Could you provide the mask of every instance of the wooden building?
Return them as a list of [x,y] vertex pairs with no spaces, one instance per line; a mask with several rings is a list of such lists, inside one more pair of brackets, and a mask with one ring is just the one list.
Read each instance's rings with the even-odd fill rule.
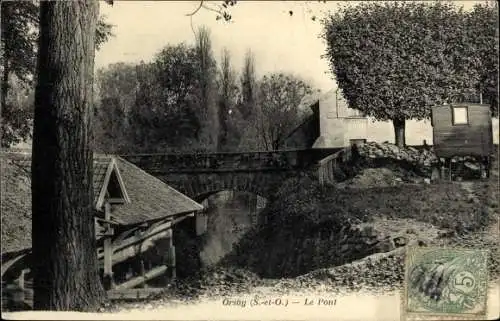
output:
[[432,107],[431,122],[433,129],[433,134],[434,150],[437,156],[442,160],[438,166],[441,170],[436,169],[433,174],[435,178],[439,176],[443,177],[447,168],[448,176],[452,178],[451,159],[456,158],[472,157],[477,160],[481,167],[482,175],[488,177],[491,163],[490,158],[494,151],[492,116],[489,105],[468,103],[462,103],[458,104],[449,104]]
[[367,141],[367,131],[368,119],[360,111],[350,108],[338,89],[328,92],[311,101],[309,107],[314,113],[305,119],[303,123],[289,133],[282,143],[284,149],[327,148],[340,148],[349,146],[353,143],[362,143]]
[[[147,295],[164,286],[176,276],[176,252],[173,233],[180,222],[190,220],[195,234],[202,234],[206,229],[203,206],[132,164],[119,157],[104,155],[94,155],[94,193],[96,238],[98,243],[98,255],[103,283],[111,298]],[[31,252],[31,204],[30,171],[31,155],[27,153],[10,153],[6,152],[1,154],[2,168],[2,272],[3,309],[7,301],[19,300],[19,291],[24,292],[24,307],[29,306],[32,297],[30,268]],[[149,283],[159,288],[146,289]]]
[[452,105],[433,106],[432,111],[433,141],[436,154],[440,157],[447,158],[455,156],[490,156],[493,151],[493,142],[492,119],[491,111],[489,105],[473,104],[450,104]]

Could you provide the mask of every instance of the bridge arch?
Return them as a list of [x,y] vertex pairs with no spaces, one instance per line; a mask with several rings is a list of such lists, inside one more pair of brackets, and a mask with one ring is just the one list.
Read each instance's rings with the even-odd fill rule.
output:
[[266,172],[240,173],[225,172],[227,173],[202,173],[180,174],[173,173],[166,175],[156,176],[177,190],[198,202],[202,201],[210,196],[222,191],[229,190],[240,192],[249,192],[269,200],[283,181],[295,174],[295,173]]

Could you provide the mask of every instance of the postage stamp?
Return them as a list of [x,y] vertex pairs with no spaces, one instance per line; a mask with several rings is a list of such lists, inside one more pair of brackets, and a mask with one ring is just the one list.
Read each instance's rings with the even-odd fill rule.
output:
[[406,260],[402,313],[403,319],[418,319],[422,320],[439,318],[464,319],[477,319],[486,315],[487,309],[488,277],[488,251],[483,250],[433,247],[424,248],[418,247],[414,247],[407,249]]

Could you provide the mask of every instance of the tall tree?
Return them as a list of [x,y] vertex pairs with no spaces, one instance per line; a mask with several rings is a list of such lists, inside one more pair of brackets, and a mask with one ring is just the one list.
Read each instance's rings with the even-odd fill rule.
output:
[[151,64],[142,64],[137,67],[138,87],[136,99],[129,116],[130,131],[135,149],[150,152],[171,152],[191,150],[198,148],[198,139],[201,135],[202,120],[199,116],[202,110],[199,103],[199,68],[198,57],[195,49],[182,44],[176,45],[169,45],[162,49]]
[[257,93],[255,63],[255,57],[252,51],[248,49],[245,54],[243,70],[242,71],[240,80],[241,94],[239,102],[239,108],[244,119],[248,119],[255,113],[256,103],[256,97]]
[[300,103],[305,96],[312,93],[311,86],[301,79],[289,74],[279,73],[274,73],[263,77],[259,84],[259,115],[257,121],[257,137],[263,145],[266,150],[277,150],[288,133],[296,127],[303,118],[299,107]]
[[32,202],[33,210],[32,227],[34,287],[34,310],[75,310],[86,311],[95,309],[99,306],[104,294],[99,278],[93,217],[94,213],[92,180],[93,156],[91,141],[91,109],[92,103],[95,43],[95,32],[98,20],[99,1],[46,1],[40,3],[40,31],[35,100],[34,135],[32,165]]
[[239,113],[244,122],[244,126],[242,126],[242,132],[239,144],[239,150],[260,150],[265,148],[257,138],[258,134],[257,122],[259,118],[259,109],[257,105],[258,92],[257,85],[257,77],[255,67],[255,57],[251,49],[248,49],[245,54],[243,67],[240,76],[240,92],[239,99],[237,104]]
[[394,127],[396,145],[403,146],[405,142],[405,120],[410,119],[422,120],[430,116],[430,106],[437,104],[460,100],[474,93],[479,76],[477,71],[469,68],[474,58],[472,45],[467,41],[467,34],[463,11],[450,3],[440,2],[431,3],[411,2],[375,2],[346,7],[324,19],[324,38],[327,44],[326,56],[340,88],[350,106],[380,120],[392,120]]
[[[39,18],[39,1],[1,1],[1,36],[2,52],[0,59],[2,68],[1,101],[1,107],[0,112],[2,132],[8,135],[2,135],[2,147],[8,147],[12,144],[28,138],[30,133],[29,127],[32,120],[32,108],[27,112],[19,106],[7,103],[10,93],[11,85],[14,81],[22,83],[24,87],[31,88],[35,68],[36,60]],[[98,46],[106,41],[112,34],[112,25],[105,22],[104,18],[100,18],[96,32]]]
[[201,107],[199,114],[200,119],[203,126],[202,141],[212,150],[216,150],[218,141],[219,125],[217,99],[217,90],[216,86],[217,68],[216,61],[213,55],[210,31],[207,27],[200,27],[196,34],[196,51],[198,59],[199,69],[198,77],[199,85],[198,101]]
[[239,130],[240,126],[239,121],[239,112],[236,108],[236,101],[239,90],[236,81],[236,76],[231,63],[231,55],[228,49],[224,48],[222,52],[218,82],[219,94],[219,110],[218,108],[220,130],[219,131],[219,139],[218,144],[219,150],[228,150],[234,148],[237,144],[240,134]]

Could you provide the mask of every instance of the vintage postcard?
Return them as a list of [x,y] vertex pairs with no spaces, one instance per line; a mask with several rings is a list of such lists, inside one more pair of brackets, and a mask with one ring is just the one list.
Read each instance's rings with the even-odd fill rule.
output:
[[20,1],[1,1],[1,133],[0,172],[2,320],[377,320],[384,321],[427,320],[495,320],[500,316],[498,17],[497,1],[126,1],[122,0]]

